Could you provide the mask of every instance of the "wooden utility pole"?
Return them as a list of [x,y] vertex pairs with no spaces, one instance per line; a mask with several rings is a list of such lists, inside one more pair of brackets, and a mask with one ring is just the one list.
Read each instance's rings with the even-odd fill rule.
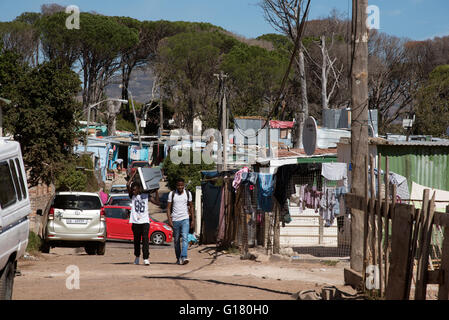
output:
[[[353,0],[352,31],[352,50],[351,83],[352,95],[351,106],[351,192],[360,196],[364,196],[365,180],[365,159],[369,152],[368,139],[368,41],[369,31],[366,23],[367,19],[367,14],[368,0]],[[363,239],[364,221],[365,217],[363,211],[357,210],[352,210],[351,235],[352,233],[351,258],[351,269],[358,272],[364,273],[363,266]]]
[[[228,139],[226,130],[228,126],[228,114],[226,97],[225,88],[225,80],[228,76],[222,70],[219,74],[213,74],[219,79],[220,85],[220,99],[219,103],[220,107],[221,122],[219,125],[221,133],[222,139],[222,149],[223,147],[222,156],[222,162],[218,164],[218,171],[227,171],[227,155]],[[220,118],[219,121],[220,122]]]

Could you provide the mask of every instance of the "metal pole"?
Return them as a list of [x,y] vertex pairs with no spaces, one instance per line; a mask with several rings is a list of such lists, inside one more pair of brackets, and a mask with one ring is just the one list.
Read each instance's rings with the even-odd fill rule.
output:
[[130,94],[132,106],[135,122],[135,124],[137,131],[139,141],[139,145],[141,149],[142,147],[142,143],[140,133],[139,126],[138,126],[136,114],[134,105],[133,101],[133,97],[131,91],[128,90],[129,94]]
[[87,113],[88,111],[87,118],[87,122],[85,138],[84,145],[84,153],[87,153],[88,138],[90,123],[90,114],[91,106],[88,106],[88,108]]
[[223,171],[227,171],[227,155],[228,157],[227,150],[228,145],[227,126],[227,106],[226,95],[223,91],[222,115],[222,126],[223,146],[223,165],[222,169]]

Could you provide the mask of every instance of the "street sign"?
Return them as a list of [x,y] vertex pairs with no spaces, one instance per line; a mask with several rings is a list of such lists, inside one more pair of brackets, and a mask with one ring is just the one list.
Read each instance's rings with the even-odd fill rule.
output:
[[304,151],[305,151],[307,155],[313,155],[315,152],[317,144],[317,125],[315,119],[311,116],[306,119],[306,120],[304,124],[302,141],[303,143]]

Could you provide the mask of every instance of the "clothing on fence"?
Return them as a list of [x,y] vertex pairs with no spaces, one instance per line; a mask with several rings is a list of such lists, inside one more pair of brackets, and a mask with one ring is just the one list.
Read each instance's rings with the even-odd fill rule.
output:
[[273,206],[272,196],[274,191],[274,187],[275,177],[271,174],[258,173],[258,183],[257,187],[258,195],[257,200],[258,198],[258,207],[261,211],[268,212],[272,212]]
[[324,221],[325,219],[325,227],[329,227],[333,224],[336,214],[335,209],[338,204],[337,200],[336,199],[336,192],[335,188],[326,188],[325,192],[321,198],[320,205],[320,214]]
[[234,189],[238,189],[242,179],[242,175],[244,172],[248,173],[249,171],[248,167],[245,167],[235,173],[233,184]]
[[347,164],[345,163],[323,163],[322,166],[322,170],[321,174],[328,180],[335,181],[342,180],[346,178],[347,178]]

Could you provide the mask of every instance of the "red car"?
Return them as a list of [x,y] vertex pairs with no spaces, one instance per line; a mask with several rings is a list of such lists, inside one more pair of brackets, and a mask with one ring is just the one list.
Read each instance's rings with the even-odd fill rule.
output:
[[[132,226],[129,222],[129,213],[132,207],[126,206],[104,206],[106,221],[107,239],[133,240],[133,234],[131,226]],[[150,217],[150,227],[149,236],[150,242],[156,245],[161,245],[172,241],[173,237],[173,231],[171,227],[164,223],[155,220]]]

